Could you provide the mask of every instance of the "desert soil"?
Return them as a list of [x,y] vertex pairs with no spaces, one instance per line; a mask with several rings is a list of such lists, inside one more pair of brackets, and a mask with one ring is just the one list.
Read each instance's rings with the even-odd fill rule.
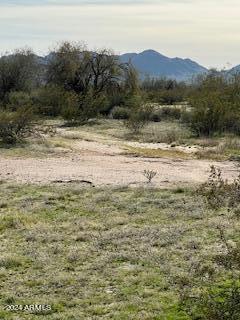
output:
[[[208,160],[198,160],[194,159],[186,160],[180,159],[158,158],[135,157],[125,154],[126,149],[119,143],[113,143],[110,141],[87,141],[83,139],[79,139],[74,142],[75,151],[61,155],[51,156],[45,158],[23,157],[7,157],[0,154],[0,179],[25,183],[37,183],[41,184],[73,182],[84,183],[82,180],[90,182],[95,186],[101,186],[110,185],[123,186],[127,185],[134,186],[139,186],[144,184],[146,179],[143,175],[143,170],[153,170],[157,172],[157,176],[154,178],[153,185],[164,188],[197,184],[206,181],[209,174],[210,165],[214,165],[222,169],[224,178],[231,180],[238,176],[238,168],[234,162],[227,161],[223,162],[216,162]],[[156,148],[156,144],[143,144],[142,147]],[[142,145],[138,143],[138,148]]]

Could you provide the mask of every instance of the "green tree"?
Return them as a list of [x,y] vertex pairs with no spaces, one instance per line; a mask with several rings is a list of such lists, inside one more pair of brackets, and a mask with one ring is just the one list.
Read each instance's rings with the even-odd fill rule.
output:
[[0,99],[6,102],[8,99],[8,95],[12,92],[17,91],[30,92],[36,83],[37,71],[37,62],[36,57],[30,49],[24,50],[26,49],[15,50],[12,55],[6,55],[0,58]]

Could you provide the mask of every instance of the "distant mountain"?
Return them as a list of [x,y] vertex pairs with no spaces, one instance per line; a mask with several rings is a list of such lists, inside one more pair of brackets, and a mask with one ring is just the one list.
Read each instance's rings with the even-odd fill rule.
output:
[[[193,61],[189,59],[175,58],[170,58],[159,53],[159,52],[152,50],[146,50],[140,53],[126,53],[119,56],[120,61],[124,63],[132,62],[132,65],[138,70],[141,80],[148,76],[152,78],[164,78],[175,79],[179,81],[184,80],[191,80],[195,76],[208,72],[208,69]],[[47,65],[49,61],[55,53],[51,53],[44,57],[38,57],[38,61],[43,65]]]
[[146,50],[138,54],[136,53],[127,53],[119,56],[122,62],[128,62],[130,61],[140,74],[140,76],[142,79],[148,76],[156,78],[164,77],[179,80],[186,80],[190,79],[196,75],[204,73],[208,71],[206,68],[191,60],[190,59],[172,58],[167,57],[154,50]]
[[238,65],[229,70],[227,72],[228,75],[233,76],[239,74],[240,76],[240,65]]

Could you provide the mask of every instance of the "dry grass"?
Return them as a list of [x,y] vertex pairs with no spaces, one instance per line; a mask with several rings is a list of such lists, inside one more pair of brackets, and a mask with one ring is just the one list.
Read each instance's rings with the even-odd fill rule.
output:
[[[235,241],[239,240],[239,235],[236,231],[239,227],[239,220],[230,212],[224,209],[213,211],[208,209],[202,199],[193,192],[181,189],[171,191],[148,188],[133,189],[123,188],[107,188],[103,189],[87,188],[83,189],[76,185],[71,187],[53,187],[21,186],[2,183],[0,187],[0,194],[2,205],[0,211],[0,257],[0,277],[1,281],[0,304],[0,319],[52,319],[133,319],[181,319],[190,320],[189,316],[179,308],[179,283],[185,278],[198,280],[195,269],[203,264],[224,275],[224,268],[217,268],[212,259],[215,253],[222,250],[217,228],[218,224],[224,226],[229,240]],[[49,314],[10,313],[2,309],[5,304],[36,304],[52,304],[52,310]]]
[[217,160],[240,160],[240,138],[235,136],[227,135],[223,137],[205,138],[194,138],[189,130],[177,121],[169,122],[150,123],[142,132],[136,135],[130,135],[120,120],[110,120],[102,119],[95,122],[79,127],[74,127],[64,128],[61,121],[48,121],[44,123],[45,127],[53,127],[56,131],[55,135],[50,135],[46,134],[41,136],[29,139],[24,143],[12,147],[0,144],[0,149],[1,155],[12,157],[35,157],[58,156],[63,156],[67,154],[78,153],[77,141],[80,140],[110,144],[125,148],[126,141],[145,143],[162,143],[184,147],[199,146],[199,151],[194,155],[185,154],[184,151],[154,149],[149,145],[149,149],[141,148],[129,148],[129,153],[137,156],[173,158],[189,159],[193,158]]
[[235,160],[239,161],[240,157],[240,139],[237,137],[228,137],[227,135],[227,137],[216,139],[211,140],[207,140],[208,144],[205,149],[197,153],[197,157],[201,159],[209,159],[221,161],[222,160]]
[[136,157],[158,158],[162,158],[179,159],[192,159],[195,157],[191,154],[189,154],[181,151],[175,150],[167,150],[159,149],[143,148],[131,147],[127,147],[128,149],[129,150],[123,154],[130,155]]

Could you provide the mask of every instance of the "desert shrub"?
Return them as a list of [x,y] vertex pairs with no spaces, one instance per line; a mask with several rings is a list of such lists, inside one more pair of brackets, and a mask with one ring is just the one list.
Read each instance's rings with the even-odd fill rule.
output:
[[177,104],[183,102],[185,97],[184,94],[175,90],[167,90],[163,89],[163,90],[147,92],[147,96],[149,101],[163,105],[172,105]]
[[159,102],[165,104],[172,105],[179,102],[182,102],[184,98],[184,93],[179,90],[175,89],[171,90],[164,90],[160,93]]
[[192,115],[192,110],[188,110],[185,108],[184,107],[181,111],[181,115],[180,120],[182,123],[186,124],[190,127],[191,127]]
[[225,115],[225,125],[226,129],[225,130],[229,132],[233,133],[237,135],[240,135],[240,115],[238,110],[228,110]]
[[219,75],[212,75],[211,73],[203,78],[193,91],[189,100],[192,107],[187,119],[188,123],[197,136],[210,136],[227,132],[231,132],[239,134],[240,130],[240,99],[239,92],[240,82],[238,78],[233,81],[228,81],[223,77]]
[[63,89],[62,87],[54,85],[49,85],[47,86],[42,88],[34,92],[33,97],[34,95],[34,102],[38,107],[38,112],[43,115],[46,116],[60,116],[64,110],[67,110],[72,108],[77,105],[78,101],[77,95],[72,92],[69,92]]
[[187,85],[183,82],[177,82],[176,80],[164,79],[165,78],[160,79],[156,79],[146,78],[143,82],[141,87],[146,93],[150,101],[155,102],[161,104],[165,104],[170,105],[175,104],[175,103],[184,101],[187,93]]
[[144,170],[143,174],[145,178],[146,178],[148,183],[151,183],[154,178],[157,174],[157,172],[152,170]]
[[181,138],[182,140],[183,134],[179,131],[181,130],[168,129],[170,130],[166,130],[162,135],[161,139],[159,141],[162,143],[173,144],[171,143],[176,142],[180,140]]
[[6,111],[4,111],[0,112],[0,138],[4,143],[13,144],[21,140],[25,137],[32,132],[33,118],[33,113],[32,109],[27,107],[22,107],[24,108],[19,108],[16,112]]
[[128,119],[124,121],[125,127],[129,129],[131,133],[136,134],[140,132],[149,122],[150,120],[150,116],[152,111],[152,107],[147,105],[143,106],[142,106],[136,109],[132,109],[129,111],[129,115]]
[[122,120],[128,119],[129,115],[129,110],[125,107],[117,106],[113,108],[111,112],[111,116],[113,119],[117,119]]
[[200,307],[203,311],[204,317],[205,319],[220,320],[218,319],[225,320],[236,320],[240,318],[240,283],[233,281],[226,281],[216,285],[208,290],[205,296],[203,296],[203,301]]
[[133,95],[129,95],[125,96],[125,97],[121,106],[125,107],[130,110],[135,110],[142,106],[144,103],[143,97],[140,95],[135,94]]
[[226,271],[229,271],[228,275],[225,279],[217,281],[216,280],[212,280],[206,283],[197,299],[193,299],[190,296],[185,300],[193,306],[189,306],[190,315],[191,315],[193,319],[199,319],[206,320],[210,319],[215,320],[236,320],[240,318],[240,283],[239,279],[240,263],[240,248],[239,243],[232,247],[227,240],[223,229],[220,228],[220,238],[223,245],[226,249],[226,251],[220,254],[215,255],[213,259],[218,264],[225,268]]
[[179,120],[181,117],[181,111],[180,109],[173,106],[162,106],[164,107],[155,108],[152,113],[150,117],[150,120],[155,122],[159,122],[163,120]]
[[198,191],[201,195],[205,198],[208,205],[213,208],[219,208],[223,206],[225,202],[225,197],[224,197],[226,190],[228,186],[227,182],[223,180],[222,175],[222,173],[220,169],[215,167],[216,166],[211,166],[210,173],[209,177],[207,182],[201,185]]
[[[195,279],[196,282],[200,281],[201,287],[198,286],[198,290],[195,289],[193,284],[191,289],[184,292],[186,294],[180,294],[182,305],[192,319],[205,320],[235,320],[240,319],[240,283],[239,279],[240,265],[240,247],[239,243],[229,242],[225,234],[224,227],[216,227],[220,231],[219,235],[219,239],[221,243],[221,247],[225,249],[221,253],[217,252],[212,258],[213,263],[221,266],[221,269],[215,267],[211,273],[210,269],[199,265],[199,269],[198,274],[201,279]],[[222,267],[224,270],[225,277],[220,276]],[[207,272],[208,276],[204,276]]]
[[232,208],[238,206],[240,201],[240,175],[231,183],[229,183],[222,178],[222,173],[220,169],[215,167],[216,166],[211,166],[210,174],[207,182],[201,185],[199,189],[198,188],[198,193],[204,197],[209,207],[216,209],[223,207],[227,207]]
[[102,109],[103,110],[108,102],[105,96],[101,94],[96,95],[92,91],[82,94],[77,94],[73,91],[68,91],[61,87],[56,85],[49,85],[35,93],[35,102],[38,106],[39,113],[44,115],[51,116],[61,116],[69,123],[77,123],[81,124],[87,121],[92,118],[96,118]]
[[70,105],[70,106],[67,107],[69,108],[63,108],[61,112],[61,117],[62,115],[63,119],[67,121],[67,123],[76,123],[78,118],[78,106],[74,105]]
[[175,119],[179,120],[181,116],[181,110],[179,108],[173,107],[163,107],[161,110],[162,118],[165,119]]
[[150,121],[155,122],[160,122],[164,119],[162,117],[162,113],[160,109],[161,108],[155,108],[152,112],[152,114],[150,116]]
[[103,109],[104,109],[108,102],[105,95],[101,94],[96,95],[94,94],[90,91],[85,95],[80,97],[78,117],[78,121],[81,123],[84,123],[90,119],[98,117],[98,116]]
[[8,102],[8,106],[11,111],[16,111],[20,108],[29,106],[28,107],[32,106],[32,101],[31,97],[28,93],[21,91],[14,91],[16,92],[11,92],[9,95]]
[[99,114],[102,109],[104,109],[105,105],[106,105],[107,101],[105,96],[100,94],[98,95],[94,95],[91,91],[86,94],[78,96],[78,101],[77,105],[72,105],[67,108],[63,108],[62,115],[64,119],[71,123],[77,123],[82,124],[86,123],[89,119],[96,118]]
[[226,129],[225,116],[226,110],[226,106],[220,97],[215,93],[204,94],[206,93],[200,95],[195,97],[191,100],[191,104],[193,107],[192,111],[189,117],[189,124],[192,129],[196,134],[198,136],[211,136],[215,133],[222,133]]
[[116,92],[118,93],[113,93],[108,97],[109,101],[108,108],[108,115],[115,107],[119,106],[122,106],[123,105],[125,100],[125,96],[124,92]]
[[135,134],[140,132],[148,123],[150,120],[153,108],[150,104],[144,104],[143,98],[139,95],[133,95],[129,97],[128,96],[125,102],[125,106],[127,109],[129,113],[128,120],[127,118],[124,122],[125,127],[130,130],[130,132]]
[[227,240],[223,229],[221,228],[219,228],[220,234],[220,236],[227,250],[220,254],[215,255],[215,257],[214,259],[217,264],[220,265],[229,270],[231,270],[235,272],[234,270],[236,270],[240,271],[240,243],[233,244],[235,245],[233,246],[229,245],[228,241]]
[[184,304],[188,314],[190,315],[191,319],[196,320],[238,320],[240,317],[240,282],[232,279],[214,283],[212,283],[203,289],[199,297],[185,297]]

